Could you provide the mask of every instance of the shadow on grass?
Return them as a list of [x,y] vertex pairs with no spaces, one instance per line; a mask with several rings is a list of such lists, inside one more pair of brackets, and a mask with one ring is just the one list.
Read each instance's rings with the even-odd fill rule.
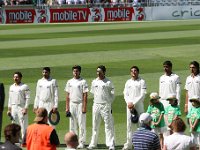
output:
[[[98,144],[96,149],[93,150],[107,149],[109,148],[104,144]],[[123,145],[116,145],[115,148],[117,150],[121,150],[123,147]],[[60,144],[59,147],[61,148],[65,148],[66,146],[66,144]],[[86,147],[88,146],[87,144]]]

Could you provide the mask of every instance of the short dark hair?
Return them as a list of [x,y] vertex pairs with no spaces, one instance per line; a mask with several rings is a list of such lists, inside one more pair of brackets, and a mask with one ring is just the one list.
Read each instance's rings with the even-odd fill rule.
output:
[[163,65],[164,66],[165,65],[171,67],[172,67],[172,62],[168,60],[164,62]]
[[192,63],[191,61],[189,65],[194,65],[197,69],[198,74],[199,72],[199,63],[196,61],[192,61]]
[[132,68],[133,70],[133,68],[137,70],[139,74],[139,68],[137,66],[133,66],[130,68],[130,72]]
[[17,71],[15,73],[14,71],[13,77],[16,73],[21,79],[23,77],[21,72]]
[[4,135],[6,140],[10,140],[12,135],[13,136],[15,137],[16,136],[19,131],[20,133],[21,128],[18,124],[12,123],[14,124],[9,124],[5,127],[4,131]]
[[106,72],[106,67],[104,65],[100,65],[96,68],[100,68],[103,72]]
[[175,132],[184,132],[186,129],[186,124],[185,123],[181,118],[177,117],[177,118],[173,120],[170,126],[171,129]]
[[44,67],[43,70],[45,70],[49,72],[50,72],[50,67]]
[[72,67],[72,70],[76,69],[80,71],[78,72],[81,72],[81,66],[77,65],[76,65]]

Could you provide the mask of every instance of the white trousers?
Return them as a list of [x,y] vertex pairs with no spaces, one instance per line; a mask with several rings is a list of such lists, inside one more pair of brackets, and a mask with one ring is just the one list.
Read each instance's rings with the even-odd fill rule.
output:
[[26,129],[28,126],[28,114],[24,115],[23,116],[22,110],[23,112],[24,107],[22,107],[19,105],[12,105],[11,108],[11,114],[14,120],[11,122],[14,123],[19,124],[21,127],[21,133],[22,139],[23,139]]
[[86,114],[83,114],[82,111],[82,103],[76,103],[70,102],[70,110],[71,114],[70,121],[70,131],[72,131],[76,133],[78,136],[78,127],[79,129],[79,143],[85,144],[86,140]]
[[[125,144],[124,143],[124,148],[129,149],[133,148],[132,147],[132,140],[133,128],[136,129],[139,127],[139,123],[134,123],[134,125],[131,121],[131,115],[130,108],[129,110],[127,106],[126,108],[127,114],[127,140]],[[144,107],[143,102],[139,103],[135,106],[136,111],[137,109],[138,115],[139,115],[144,112]]]
[[101,119],[103,119],[105,124],[105,128],[106,142],[106,146],[110,147],[114,147],[115,143],[114,136],[114,123],[113,118],[111,112],[111,105],[109,104],[98,104],[94,103],[93,106],[93,111],[92,118],[93,116],[92,133],[92,138],[89,146],[96,147],[97,145],[99,133],[99,129],[101,121]]
[[[45,108],[47,111],[48,113],[48,115],[53,108],[53,104],[50,102],[46,102],[40,101],[39,104],[39,108]],[[48,124],[53,127],[55,128],[55,126],[50,123],[48,119]]]

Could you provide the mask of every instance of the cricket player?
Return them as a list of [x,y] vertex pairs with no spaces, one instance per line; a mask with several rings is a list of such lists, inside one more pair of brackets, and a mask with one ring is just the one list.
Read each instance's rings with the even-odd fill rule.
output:
[[131,110],[135,108],[139,115],[143,113],[144,111],[144,100],[146,92],[146,85],[145,80],[139,77],[139,68],[136,66],[132,66],[130,69],[130,71],[131,79],[127,80],[125,84],[124,93],[123,91],[125,101],[127,105],[127,141],[124,145],[123,150],[127,150],[132,149],[132,126],[134,125],[136,129],[138,126],[138,124],[132,124],[131,119]]
[[192,103],[188,100],[191,99],[196,96],[200,97],[200,80],[199,63],[197,61],[193,61],[189,64],[191,75],[188,76],[186,80],[185,87],[186,92],[185,107],[184,112],[187,114],[190,109],[191,109],[192,105]]
[[72,67],[73,74],[73,78],[67,81],[66,88],[65,86],[66,96],[66,117],[70,117],[70,131],[74,132],[78,135],[77,127],[78,129],[79,127],[79,144],[77,148],[79,149],[83,149],[85,147],[86,137],[86,114],[88,89],[88,85],[86,81],[80,76],[81,72],[81,66],[76,65]]
[[22,78],[22,73],[20,72],[15,72],[13,75],[14,84],[11,85],[9,89],[8,109],[8,113],[7,111],[8,116],[11,116],[12,119],[12,123],[16,123],[20,125],[21,127],[21,135],[23,139],[25,132],[28,125],[28,110],[30,99],[30,91],[28,85],[25,84],[21,82]]
[[178,101],[178,105],[180,105],[181,86],[180,77],[172,72],[172,65],[171,61],[165,61],[163,64],[163,68],[165,73],[160,77],[159,82],[159,91],[160,101],[164,106],[164,108],[168,107],[170,105],[168,100],[166,99],[170,96],[169,95],[175,94]]
[[49,115],[50,111],[56,112],[58,107],[58,87],[56,79],[52,79],[50,75],[50,68],[48,67],[44,67],[42,71],[43,78],[39,79],[37,83],[36,90],[36,94],[34,104],[34,111],[35,113],[38,108],[45,108],[48,112]]
[[105,76],[106,69],[105,66],[101,65],[97,67],[97,75],[98,77],[92,81],[91,87],[91,91],[90,91],[94,96],[93,111],[92,118],[93,116],[92,131],[92,136],[91,141],[87,149],[92,149],[96,147],[97,145],[99,133],[99,129],[101,121],[101,117],[104,120],[105,124],[106,145],[107,146],[109,147],[109,150],[113,150],[115,149],[114,128],[114,124],[112,115],[112,111],[111,106],[114,99],[114,87],[111,81],[106,77]]

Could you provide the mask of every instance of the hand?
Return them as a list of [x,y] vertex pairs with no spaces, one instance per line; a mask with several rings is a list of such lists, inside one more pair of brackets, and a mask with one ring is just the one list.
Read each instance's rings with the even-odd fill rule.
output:
[[52,111],[53,113],[57,112],[57,108],[53,108]]
[[7,115],[10,116],[11,116],[11,111],[7,111]]
[[128,104],[127,105],[129,109],[133,109],[134,108],[134,104],[132,102],[128,102]]
[[27,114],[28,110],[29,109],[25,108],[22,110],[22,114],[25,115]]
[[66,117],[71,117],[71,115],[70,111],[66,111]]

